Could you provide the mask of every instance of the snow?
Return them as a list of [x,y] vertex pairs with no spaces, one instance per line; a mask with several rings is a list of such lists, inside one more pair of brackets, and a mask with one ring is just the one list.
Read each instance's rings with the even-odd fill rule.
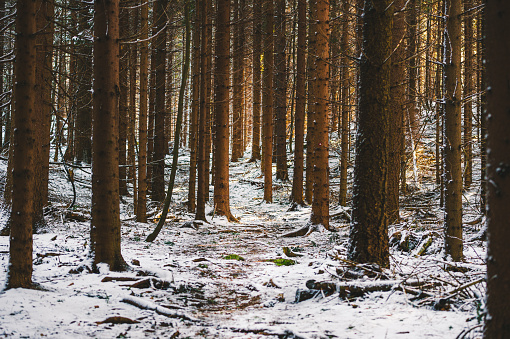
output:
[[[337,277],[351,268],[338,258],[345,258],[349,226],[341,213],[351,213],[348,209],[331,204],[332,225],[338,232],[315,231],[306,237],[282,238],[281,235],[307,224],[311,209],[305,206],[289,212],[288,198],[292,184],[274,180],[274,203],[263,202],[263,182],[258,163],[248,163],[248,155],[241,161],[230,165],[230,190],[232,213],[240,219],[240,223],[230,223],[224,218],[213,215],[213,208],[207,206],[208,223],[198,224],[198,230],[184,222],[193,220],[193,215],[186,212],[187,188],[186,165],[190,157],[182,156],[172,203],[166,225],[154,243],[143,242],[156,223],[136,223],[132,217],[132,197],[124,197],[121,204],[122,234],[122,254],[133,270],[126,272],[111,272],[103,266],[98,274],[90,273],[89,240],[89,222],[76,221],[66,217],[66,208],[72,200],[72,191],[62,169],[54,164],[51,170],[50,193],[51,205],[46,214],[48,225],[46,233],[34,235],[34,279],[44,290],[11,289],[0,293],[0,336],[11,338],[90,338],[170,338],[369,338],[456,338],[462,331],[478,325],[477,303],[483,302],[484,286],[477,283],[463,299],[453,295],[450,310],[435,310],[432,304],[413,299],[413,295],[396,288],[386,292],[370,292],[361,296],[343,299],[336,293],[327,296],[324,292],[309,300],[295,302],[297,290],[307,290],[305,283],[311,279],[341,283],[346,282]],[[380,272],[397,284],[406,279],[421,279],[441,284],[433,291],[439,296],[447,296],[449,292],[467,281],[484,276],[485,243],[475,240],[465,243],[466,261],[458,266],[469,269],[469,275],[444,268],[453,263],[444,260],[439,238],[421,258],[393,246],[391,250],[391,268]],[[421,215],[413,209],[402,211],[403,221],[391,227],[390,234],[399,230],[417,237],[440,231],[441,210],[431,205],[429,212],[434,216]],[[75,169],[77,201],[74,211],[89,215],[90,184],[90,170]],[[8,262],[9,237],[2,236],[0,240],[0,281],[5,282]],[[281,249],[285,246],[304,256],[293,258],[297,263],[291,266],[278,266],[267,259],[286,258]],[[101,281],[106,277],[152,279],[152,286],[145,288],[130,287],[135,281]],[[378,281],[367,273],[352,282],[361,286],[373,285]],[[118,324],[100,323],[113,316],[128,318],[136,322]],[[5,225],[8,212],[4,207],[0,214],[0,222]],[[235,253],[246,260],[228,260],[223,257]],[[169,283],[169,288],[157,288],[155,280]],[[465,198],[473,202],[477,195],[467,191]],[[467,338],[481,337],[480,332],[472,331]],[[6,164],[1,160],[0,171],[6,172]],[[150,203],[149,210],[155,210],[156,204]]]

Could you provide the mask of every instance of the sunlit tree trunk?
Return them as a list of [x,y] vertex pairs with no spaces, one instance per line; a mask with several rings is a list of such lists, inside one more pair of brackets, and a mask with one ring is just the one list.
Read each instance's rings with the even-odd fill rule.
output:
[[318,0],[316,5],[317,7],[317,21],[316,50],[317,54],[316,65],[316,78],[315,82],[316,94],[316,103],[315,116],[316,124],[315,137],[312,144],[314,151],[314,187],[312,206],[311,222],[315,225],[322,225],[329,230],[329,145],[328,141],[329,133],[329,87],[329,40],[330,36],[329,23],[329,0]]
[[[473,30],[473,17],[469,12],[464,18],[464,73],[463,96],[464,103],[463,106],[464,116],[463,135],[464,173],[464,185],[467,189],[472,185],[473,164],[472,131],[473,127],[472,100],[470,97],[473,92],[474,69],[473,40],[474,33]],[[464,0],[464,11],[469,11],[472,6],[472,0]]]
[[111,270],[123,270],[127,266],[121,254],[121,236],[119,198],[119,166],[118,153],[119,75],[119,0],[99,0],[94,2],[94,61],[93,73],[94,77],[93,92],[93,150],[92,173],[92,194],[91,249],[94,265],[106,262]]
[[347,173],[349,158],[349,152],[350,148],[349,137],[350,132],[349,123],[350,109],[349,105],[350,87],[349,80],[350,82],[349,61],[350,53],[349,40],[349,17],[350,15],[349,2],[345,0],[342,4],[342,16],[341,57],[342,72],[341,95],[341,122],[339,123],[341,139],[340,179],[339,203],[342,207],[347,205]]
[[215,58],[216,58],[214,79],[215,95],[215,127],[216,131],[215,140],[215,172],[214,195],[214,203],[216,215],[225,216],[230,220],[235,220],[230,210],[229,195],[229,96],[230,74],[229,56],[230,52],[230,0],[218,0],[216,11],[216,35]]

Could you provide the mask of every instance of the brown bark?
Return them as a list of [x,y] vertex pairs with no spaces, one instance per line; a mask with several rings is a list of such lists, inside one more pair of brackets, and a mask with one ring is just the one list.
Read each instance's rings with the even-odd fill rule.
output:
[[329,0],[318,0],[316,5],[317,7],[317,20],[316,51],[317,55],[316,64],[316,81],[315,79],[316,101],[315,117],[316,123],[315,137],[313,140],[312,146],[314,150],[314,179],[311,221],[313,225],[322,225],[329,230],[329,146],[328,142],[329,132],[329,120],[328,115],[329,111],[328,107],[329,103],[329,37],[330,32],[329,27]]
[[36,93],[35,89],[36,79],[36,2],[31,0],[21,0],[16,3],[17,16],[16,14],[15,35],[16,39],[15,48],[17,65],[23,65],[23,67],[15,67],[14,113],[13,158],[13,185],[12,208],[10,219],[10,250],[7,278],[7,288],[30,288],[32,284],[32,222],[35,173],[33,164],[36,153],[34,140],[36,136],[35,126],[36,114]]
[[193,42],[192,65],[192,86],[192,95],[189,136],[190,142],[190,162],[189,173],[188,196],[188,211],[192,213],[196,211],[196,184],[198,153],[198,131],[200,103],[200,86],[201,78],[200,74],[201,58],[201,45],[200,38],[202,33],[201,12],[204,5],[200,0],[195,0],[195,15],[193,23]]
[[264,176],[264,201],[268,202],[272,202],[272,153],[273,148],[272,144],[273,134],[273,65],[274,61],[273,52],[273,4],[272,0],[264,0],[263,5],[263,45],[264,57],[262,79],[262,126],[263,130],[262,153],[262,172]]
[[286,147],[287,111],[287,75],[286,52],[286,39],[285,0],[277,0],[275,3],[275,25],[274,29],[275,33],[274,50],[274,104],[275,124],[274,129],[275,139],[276,177],[277,180],[288,180],[287,157]]
[[54,27],[52,18],[54,9],[53,1],[39,0],[37,2],[38,11],[36,19],[37,23],[37,29],[41,34],[37,34],[36,43],[36,88],[37,98],[36,113],[38,125],[35,142],[35,147],[38,151],[34,159],[35,165],[38,169],[35,173],[34,206],[33,226],[35,231],[44,226],[43,208],[48,204],[49,157],[50,149],[50,131],[52,111],[52,100],[51,96],[52,80],[53,35]]
[[157,28],[158,35],[154,38],[155,50],[154,60],[156,73],[155,74],[155,102],[154,135],[154,149],[152,161],[152,200],[163,202],[165,195],[165,180],[164,176],[165,168],[165,163],[164,161],[167,149],[165,133],[165,96],[166,64],[165,60],[166,56],[166,20],[167,16],[166,12],[167,4],[167,0],[157,0],[155,4],[154,13],[154,21]]
[[460,84],[461,78],[461,16],[462,8],[460,0],[447,0],[447,34],[445,42],[445,109],[444,132],[444,159],[445,181],[445,246],[446,254],[451,256],[452,260],[461,261],[463,256],[462,225],[462,182],[461,159],[461,88]]
[[244,0],[234,0],[233,12],[234,28],[233,53],[233,103],[232,126],[232,156],[231,158],[233,162],[238,161],[243,155],[243,134],[242,130],[243,126],[243,107],[244,77],[244,20]]
[[253,0],[253,57],[252,61],[253,75],[253,90],[252,97],[253,105],[252,109],[253,113],[252,152],[251,161],[259,160],[261,159],[260,140],[261,128],[260,124],[261,106],[261,53],[262,55],[261,46],[262,41],[261,28],[261,19],[262,15],[261,4],[261,0]]
[[390,138],[389,143],[389,161],[388,182],[388,223],[391,224],[399,221],[399,199],[400,169],[402,154],[402,144],[404,136],[403,126],[405,106],[405,83],[406,79],[405,68],[405,48],[404,39],[406,34],[404,10],[405,0],[397,0],[394,4],[394,9],[396,13],[394,17],[392,37],[392,49],[394,50],[391,61],[391,84],[390,82],[391,111],[389,135]]
[[147,222],[147,143],[147,115],[148,111],[147,108],[148,74],[148,40],[148,3],[143,0],[141,0],[141,14],[140,27],[141,31],[140,38],[142,41],[140,48],[140,89],[139,98],[140,102],[139,107],[139,129],[138,178],[138,195],[137,218],[137,222]]
[[[472,100],[470,97],[473,92],[474,68],[473,39],[473,17],[469,14],[467,14],[464,19],[464,73],[463,96],[464,103],[463,106],[464,115],[463,119],[464,123],[463,128],[463,144],[464,166],[464,187],[468,188],[472,185],[473,163],[472,134],[473,125]],[[464,12],[469,11],[473,5],[472,0],[464,0]]]
[[510,5],[508,1],[496,0],[487,2],[485,11],[486,27],[486,61],[488,86],[487,91],[487,107],[489,114],[487,121],[488,136],[487,141],[488,152],[487,167],[488,193],[488,212],[487,216],[488,234],[487,275],[487,313],[485,320],[484,338],[497,339],[509,338],[510,334],[510,296],[507,291],[510,284],[510,252],[508,248],[508,240],[510,236],[510,218],[508,218],[508,207],[510,203],[510,153],[508,132],[510,128],[509,101],[510,89],[508,85],[510,81],[510,66],[508,62],[510,55],[510,45],[508,39],[501,39],[510,35]]
[[316,67],[316,63],[315,59],[317,54],[316,47],[316,1],[309,2],[309,17],[308,40],[307,69],[307,110],[306,117],[307,121],[306,136],[306,156],[305,201],[311,205],[313,198],[313,178],[314,180],[313,167],[315,162],[314,157],[314,148],[313,148],[315,132],[315,124],[316,94],[315,89]]
[[[120,51],[119,69],[120,85],[119,112],[119,193],[122,195],[128,195],[127,182],[127,158],[126,153],[127,149],[129,109],[128,103],[129,97],[128,77],[129,75],[129,46],[125,44],[120,44]],[[129,16],[128,9],[121,10],[120,19],[120,25],[121,37],[124,41],[129,35]],[[128,4],[128,0],[120,0],[125,8]]]
[[218,0],[216,11],[216,38],[215,55],[216,59],[214,79],[215,95],[215,145],[215,169],[214,198],[215,214],[221,216],[226,216],[228,220],[235,220],[230,210],[229,197],[229,96],[230,74],[229,56],[230,52],[230,0]]
[[389,266],[388,225],[387,214],[387,195],[389,138],[390,108],[390,82],[391,64],[389,60],[392,50],[392,29],[393,13],[392,0],[381,1],[365,0],[362,48],[362,56],[360,62],[358,133],[356,141],[356,158],[353,191],[353,207],[348,255],[349,259],[359,262],[373,262],[385,267]]
[[350,147],[349,142],[349,136],[350,132],[349,125],[350,108],[349,105],[350,87],[349,80],[350,76],[349,67],[350,66],[349,62],[350,50],[348,38],[349,38],[349,2],[345,0],[342,4],[342,26],[341,49],[342,56],[341,59],[342,70],[341,97],[341,105],[342,109],[341,116],[341,123],[339,123],[341,138],[340,180],[339,201],[340,206],[347,206],[347,173],[349,158],[349,151]]
[[306,78],[305,74],[306,70],[306,62],[305,58],[306,48],[306,0],[298,0],[298,43],[297,54],[296,77],[296,100],[295,123],[295,139],[294,166],[293,183],[291,201],[300,205],[304,204],[303,195],[304,152],[304,128],[305,120],[306,98],[305,90],[306,84]]
[[[136,167],[136,152],[135,148],[136,140],[135,134],[136,126],[136,105],[137,73],[137,57],[138,59],[137,45],[133,44],[129,44],[129,105],[128,114],[129,114],[127,135],[128,139],[128,177],[133,189],[133,204],[134,214],[137,215],[138,197]],[[130,31],[133,37],[135,36],[139,26],[139,19],[138,8],[131,10],[130,17]]]
[[93,132],[92,191],[91,252],[94,257],[94,265],[101,263],[107,263],[111,270],[123,270],[127,266],[121,254],[121,233],[119,199],[119,178],[118,138],[119,130],[118,122],[119,106],[119,0],[100,0],[94,2],[94,63],[93,72],[95,80],[93,86]]

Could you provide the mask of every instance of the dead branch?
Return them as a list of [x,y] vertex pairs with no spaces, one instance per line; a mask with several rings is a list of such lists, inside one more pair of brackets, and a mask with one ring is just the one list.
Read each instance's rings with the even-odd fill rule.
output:
[[142,309],[155,311],[158,314],[171,318],[175,318],[184,320],[192,322],[198,322],[199,320],[185,314],[170,310],[170,309],[160,306],[152,302],[139,298],[131,296],[126,296],[121,301]]

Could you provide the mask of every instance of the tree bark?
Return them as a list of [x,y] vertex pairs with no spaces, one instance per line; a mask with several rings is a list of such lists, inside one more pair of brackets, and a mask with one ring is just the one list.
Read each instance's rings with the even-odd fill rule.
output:
[[253,90],[252,97],[253,105],[252,109],[253,111],[252,154],[250,161],[261,160],[260,141],[261,130],[260,126],[261,104],[261,45],[262,41],[261,28],[261,19],[262,15],[261,6],[261,0],[253,0],[253,57],[252,61],[253,75]]
[[123,270],[127,267],[121,253],[121,233],[119,199],[119,171],[118,142],[119,128],[118,124],[119,102],[119,0],[99,0],[94,2],[94,55],[93,72],[95,80],[93,86],[93,132],[92,191],[91,251],[94,264],[107,263],[112,271]]
[[451,256],[452,260],[461,261],[463,256],[462,223],[462,182],[461,159],[461,76],[461,16],[462,8],[460,0],[447,0],[447,35],[445,39],[445,110],[444,133],[444,159],[445,181],[445,246],[446,254]]
[[389,267],[388,223],[387,216],[387,199],[389,138],[391,65],[389,61],[392,51],[392,34],[393,8],[391,0],[377,1],[365,0],[362,48],[362,56],[360,62],[360,66],[358,132],[356,142],[356,158],[353,191],[353,207],[348,256],[350,260],[364,263],[369,262],[376,263],[383,267]]
[[215,50],[216,62],[214,78],[215,94],[215,128],[216,132],[215,139],[215,169],[214,198],[215,214],[221,216],[226,216],[228,220],[235,220],[230,210],[229,195],[229,98],[230,73],[229,57],[230,55],[230,0],[218,0],[216,11],[216,43]]
[[36,30],[36,1],[28,0],[21,0],[16,2],[15,42],[16,62],[14,73],[15,80],[14,101],[14,131],[12,149],[13,147],[12,206],[10,218],[10,236],[9,261],[7,277],[7,288],[32,288],[32,255],[33,251],[32,244],[32,223],[35,173],[34,162],[36,151],[34,141],[36,137],[35,124],[36,118]]
[[508,241],[510,237],[510,220],[508,216],[508,207],[510,203],[510,151],[509,142],[510,118],[509,114],[510,108],[508,99],[510,95],[510,66],[508,62],[510,55],[510,45],[507,39],[502,39],[510,34],[510,5],[509,1],[495,0],[487,1],[485,10],[486,30],[486,61],[488,86],[487,91],[487,107],[489,114],[487,118],[487,128],[488,132],[487,145],[489,150],[487,164],[488,196],[487,200],[488,206],[487,222],[488,228],[487,279],[487,314],[485,318],[484,338],[491,339],[501,339],[510,337],[510,296],[507,291],[510,284],[510,252],[508,248]]

